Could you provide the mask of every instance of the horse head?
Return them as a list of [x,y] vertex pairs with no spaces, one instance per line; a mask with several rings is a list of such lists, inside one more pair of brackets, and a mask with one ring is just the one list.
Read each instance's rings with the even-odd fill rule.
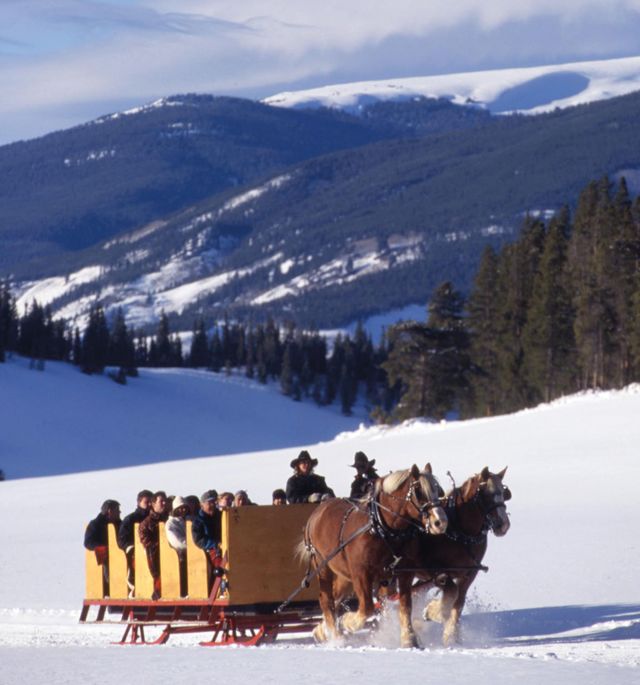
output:
[[397,504],[393,507],[396,517],[401,520],[411,520],[420,522],[427,533],[441,534],[446,531],[448,521],[446,513],[441,503],[442,489],[432,472],[429,462],[422,471],[414,464],[410,470],[394,472],[385,477],[382,482],[381,492],[385,494]]
[[498,473],[493,473],[485,466],[482,471],[466,481],[461,488],[461,493],[463,501],[467,502],[475,500],[496,536],[500,537],[505,535],[510,527],[510,523],[506,508],[506,503],[511,497],[511,492],[508,487],[503,484],[503,480],[507,467]]

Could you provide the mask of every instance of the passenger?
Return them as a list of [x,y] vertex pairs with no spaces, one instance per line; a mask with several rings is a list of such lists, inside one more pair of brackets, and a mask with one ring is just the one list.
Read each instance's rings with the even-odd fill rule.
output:
[[182,497],[176,496],[173,501],[173,508],[170,516],[168,517],[165,530],[168,543],[177,553],[179,562],[180,576],[180,590],[182,598],[187,595],[187,564],[186,552],[187,548],[186,537],[186,517],[189,510]]
[[318,459],[312,459],[308,451],[302,449],[297,458],[292,461],[290,465],[295,471],[294,475],[288,479],[286,486],[286,495],[289,503],[318,502],[335,496],[333,490],[326,485],[325,478],[312,472],[318,463]]
[[234,497],[233,493],[229,492],[222,492],[218,497],[217,503],[217,507],[219,511],[224,511],[232,508],[234,503]]
[[233,506],[234,508],[251,505],[255,505],[249,498],[247,492],[243,490],[240,490],[235,493],[233,501]]
[[100,512],[97,517],[90,521],[85,531],[84,541],[84,545],[86,549],[94,551],[97,563],[102,566],[103,578],[103,595],[107,597],[109,590],[108,547],[108,524],[113,523],[117,534],[120,526],[120,505],[117,501],[108,499],[103,502]]
[[206,552],[210,563],[209,568],[214,574],[218,567],[220,567],[222,561],[219,543],[221,530],[220,523],[220,514],[216,507],[217,493],[215,490],[208,490],[201,496],[200,500],[201,506],[200,510],[193,520],[192,529],[192,537],[195,544]]
[[285,491],[282,489],[275,489],[272,494],[272,505],[277,506],[282,506],[287,504],[286,495]]
[[175,500],[175,495],[168,495],[167,498],[165,508],[165,512],[167,516],[168,517],[171,513],[174,507],[173,504],[174,498]]
[[354,462],[351,467],[356,469],[356,474],[351,485],[350,499],[359,499],[367,497],[373,487],[374,482],[379,476],[376,470],[374,469],[375,459],[369,460],[364,452],[360,451],[355,453]]
[[153,496],[149,513],[139,526],[139,539],[146,551],[148,566],[154,582],[154,590],[152,595],[152,599],[159,599],[161,591],[159,554],[159,523],[166,521],[166,506],[167,496],[164,491],[157,491]]
[[185,558],[186,552],[186,516],[188,512],[188,508],[182,497],[176,496],[173,501],[173,508],[167,520],[165,530],[168,543],[178,554],[179,558]]
[[137,508],[123,519],[118,532],[117,539],[118,546],[125,552],[127,564],[127,583],[131,597],[134,590],[134,571],[135,567],[134,552],[134,527],[136,523],[140,523],[145,519],[148,514],[153,494],[150,490],[141,490],[137,496]]
[[197,514],[200,509],[200,501],[198,497],[194,495],[189,495],[184,498],[184,502],[188,509],[188,512],[186,518],[188,520],[192,520]]

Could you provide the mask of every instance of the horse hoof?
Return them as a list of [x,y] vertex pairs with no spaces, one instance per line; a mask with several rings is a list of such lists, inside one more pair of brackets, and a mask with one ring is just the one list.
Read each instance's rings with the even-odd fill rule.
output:
[[319,623],[312,631],[312,637],[316,643],[323,643],[327,641],[327,637],[325,632],[323,623]]

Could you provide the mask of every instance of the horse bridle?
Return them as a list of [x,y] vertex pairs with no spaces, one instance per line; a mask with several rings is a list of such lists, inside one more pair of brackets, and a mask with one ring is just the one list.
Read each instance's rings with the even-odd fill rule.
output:
[[[420,486],[420,479],[413,478],[410,483],[409,489],[404,497],[398,497],[392,493],[385,493],[387,497],[396,501],[407,502],[413,506],[418,514],[417,518],[413,518],[407,519],[403,516],[386,507],[375,499],[375,506],[384,510],[399,518],[406,520],[423,532],[429,532],[430,525],[428,515],[433,508],[442,506],[439,496],[436,500],[429,499],[423,504],[421,504],[416,493],[416,489]],[[416,521],[424,518],[428,519],[424,529],[416,524]],[[436,479],[433,478],[437,490],[439,486]]]
[[[502,501],[498,501],[494,495],[491,504],[487,505],[481,494],[481,491],[488,481],[485,481],[480,483],[476,492],[469,502],[477,505],[483,515],[484,521],[480,531],[476,536],[466,534],[461,532],[456,532],[450,527],[445,534],[452,539],[469,544],[479,544],[485,540],[489,530],[494,530],[496,524],[492,519],[491,514],[500,507],[505,507],[506,512],[506,503],[511,497],[511,490],[506,486],[502,485]],[[452,515],[448,511],[455,512],[455,502],[459,494],[461,497],[461,489],[456,487],[452,493],[453,497],[449,497],[450,504],[447,507],[449,517],[453,520],[456,517]]]

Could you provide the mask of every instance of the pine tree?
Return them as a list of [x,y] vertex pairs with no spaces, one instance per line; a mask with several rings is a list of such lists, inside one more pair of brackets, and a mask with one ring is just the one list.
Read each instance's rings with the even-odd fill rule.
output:
[[527,380],[524,364],[523,333],[526,323],[529,304],[533,289],[533,285],[544,243],[545,229],[543,223],[534,218],[527,217],[519,238],[515,243],[506,246],[501,252],[498,265],[498,279],[497,288],[500,304],[498,313],[496,346],[498,370],[496,380],[500,395],[499,411],[511,411],[531,405],[535,394]]
[[614,269],[612,246],[612,234],[615,229],[615,221],[608,180],[605,176],[601,181],[590,183],[580,196],[577,206],[569,252],[568,266],[571,277],[575,315],[574,330],[581,374],[580,388],[601,388],[606,386],[607,378],[614,366],[616,317],[614,294],[610,284]]
[[189,364],[193,367],[207,367],[209,364],[209,346],[207,338],[204,320],[202,318],[195,320],[194,325],[189,358]]
[[576,367],[575,342],[573,331],[573,311],[566,267],[570,228],[568,208],[563,208],[550,223],[544,242],[544,247],[537,273],[534,278],[533,289],[522,337],[525,360],[525,376],[529,385],[534,391],[533,402],[540,400],[547,402],[575,389],[577,381],[575,371]]
[[498,285],[498,258],[492,247],[486,247],[483,253],[467,305],[468,315],[467,325],[470,335],[470,350],[472,373],[470,377],[471,393],[464,410],[470,415],[495,415],[501,406],[501,397],[497,381],[499,373],[498,359],[499,355],[498,344],[498,336],[500,304]]
[[89,320],[82,339],[81,370],[85,373],[89,374],[96,373],[102,373],[107,363],[110,340],[110,335],[103,308],[99,303],[92,306],[89,315]]

